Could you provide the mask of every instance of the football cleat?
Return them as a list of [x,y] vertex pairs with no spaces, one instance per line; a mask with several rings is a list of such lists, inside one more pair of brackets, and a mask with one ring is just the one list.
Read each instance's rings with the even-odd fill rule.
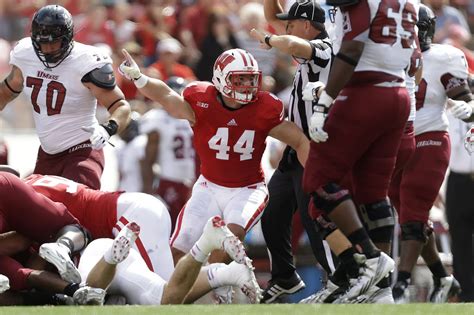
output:
[[227,286],[223,286],[213,289],[213,296],[216,302],[216,304],[232,304],[233,298],[233,294],[234,292],[232,286],[228,285]]
[[9,290],[10,286],[9,283],[9,279],[5,276],[1,274],[0,275],[0,293],[2,293],[8,290]]
[[[395,263],[389,256],[382,252],[378,255],[380,256],[368,259],[361,265],[358,279],[349,279],[349,286],[348,290],[334,301],[334,303],[350,303],[352,300],[365,293],[373,286],[388,275],[394,269]],[[357,254],[355,255],[362,256]]]
[[70,252],[68,248],[64,245],[59,243],[45,243],[40,246],[39,252],[39,256],[56,267],[62,279],[70,283],[81,283],[81,276],[70,256]]
[[[247,257],[244,246],[240,240],[230,231],[223,220],[220,216],[216,216],[209,219],[204,228],[203,233],[195,245],[200,251],[207,254],[217,249],[219,250],[223,250],[235,261],[241,264],[246,263],[245,258]],[[194,258],[196,254],[192,252],[196,249],[193,247],[191,250],[191,254]]]
[[441,278],[433,278],[434,284],[433,290],[430,295],[429,300],[432,303],[446,303],[448,300],[448,298],[455,296],[460,293],[461,289],[460,285],[453,275]]
[[130,222],[121,230],[115,238],[112,244],[111,253],[111,261],[113,264],[117,264],[121,262],[127,258],[129,254],[130,250],[138,237],[140,232],[140,226],[134,222]]
[[247,256],[244,264],[240,264],[234,261],[230,263],[227,267],[227,273],[230,282],[235,284],[235,286],[239,287],[243,294],[246,295],[252,305],[253,304],[259,303],[261,299],[261,289],[258,284],[253,270],[254,270],[251,259],[250,260]]
[[351,299],[351,303],[378,304],[394,304],[394,299],[392,294],[392,290],[390,287],[380,288],[377,286],[372,286],[366,293],[359,296],[352,300]]
[[406,304],[410,302],[410,295],[408,287],[410,283],[410,278],[406,281],[402,280],[398,280],[395,284],[392,291],[394,302],[396,304]]
[[84,286],[80,288],[74,293],[73,297],[75,304],[80,305],[104,305],[105,295],[106,297],[106,291],[102,289],[98,288],[93,288],[88,286]]
[[310,296],[306,298],[301,300],[299,303],[304,304],[313,304],[326,303],[326,301],[332,294],[338,290],[339,286],[337,285],[329,279],[328,280],[325,286],[321,290]]
[[270,280],[267,287],[263,292],[263,296],[260,303],[271,303],[281,296],[287,294],[292,294],[297,292],[305,288],[305,284],[296,272],[288,279],[284,279],[278,278]]

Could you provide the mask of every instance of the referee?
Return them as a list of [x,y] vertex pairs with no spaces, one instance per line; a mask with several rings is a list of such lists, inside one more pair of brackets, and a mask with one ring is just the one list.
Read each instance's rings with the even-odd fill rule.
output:
[[[302,100],[302,91],[307,83],[319,81],[327,82],[331,64],[332,53],[332,44],[325,29],[325,12],[315,0],[298,0],[291,7],[288,13],[284,13],[278,0],[264,0],[264,11],[266,19],[277,32],[284,35],[270,35],[257,30],[251,30],[252,37],[258,40],[268,49],[277,49],[283,53],[291,55],[298,64],[290,97],[288,119],[298,125],[309,139],[308,122],[313,113],[313,102]],[[306,286],[297,273],[294,265],[290,239],[292,217],[295,211],[299,209],[303,225],[309,237],[313,253],[323,268],[330,274],[331,270],[326,256],[321,237],[317,234],[314,223],[308,214],[308,207],[310,196],[304,193],[301,186],[303,169],[296,156],[296,152],[288,146],[285,150],[279,165],[268,185],[270,197],[269,202],[261,219],[263,234],[271,257],[271,279],[263,294],[262,303],[270,303],[283,294],[292,294],[302,289]]]

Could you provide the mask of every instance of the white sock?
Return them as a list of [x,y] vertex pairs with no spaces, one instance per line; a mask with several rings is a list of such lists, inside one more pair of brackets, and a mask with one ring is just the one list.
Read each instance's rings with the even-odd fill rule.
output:
[[228,271],[226,267],[227,265],[223,263],[215,263],[208,266],[206,267],[208,268],[207,273],[208,280],[211,287],[212,289],[216,288],[229,285],[233,285],[235,284],[229,282],[227,275]]
[[106,251],[103,256],[105,262],[111,265],[115,265],[116,263],[114,262],[113,255],[113,246],[110,246]]
[[199,240],[198,240],[191,249],[189,253],[195,260],[201,263],[204,263],[207,259],[210,253],[208,250],[203,250],[199,244]]

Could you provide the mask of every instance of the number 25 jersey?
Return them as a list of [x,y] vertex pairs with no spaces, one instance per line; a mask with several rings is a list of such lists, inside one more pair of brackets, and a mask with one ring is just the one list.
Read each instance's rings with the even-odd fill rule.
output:
[[281,123],[284,117],[283,103],[275,96],[267,92],[258,92],[258,97],[256,101],[245,105],[238,109],[232,109],[222,104],[219,100],[220,96],[215,86],[208,82],[196,82],[187,86],[183,92],[184,98],[191,106],[195,114],[196,121],[193,127],[194,135],[194,147],[201,160],[201,173],[207,179],[216,184],[227,187],[243,187],[264,181],[264,175],[261,166],[261,160],[265,147],[265,140],[270,130]]

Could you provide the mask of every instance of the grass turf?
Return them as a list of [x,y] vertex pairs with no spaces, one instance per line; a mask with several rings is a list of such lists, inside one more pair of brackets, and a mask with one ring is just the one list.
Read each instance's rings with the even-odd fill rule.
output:
[[335,315],[341,314],[356,315],[360,314],[363,315],[375,314],[379,315],[439,315],[446,315],[453,314],[457,315],[474,315],[474,304],[421,304],[387,305],[364,304],[354,305],[308,305],[286,304],[264,305],[191,305],[159,306],[114,306],[96,307],[92,306],[70,307],[0,307],[0,314],[11,315],[89,315],[120,315],[124,314],[143,315],[170,314],[182,314],[187,315],[200,314],[221,315],[219,314],[232,315],[244,315],[248,314],[267,315],[291,314],[292,315],[322,315],[326,314]]

